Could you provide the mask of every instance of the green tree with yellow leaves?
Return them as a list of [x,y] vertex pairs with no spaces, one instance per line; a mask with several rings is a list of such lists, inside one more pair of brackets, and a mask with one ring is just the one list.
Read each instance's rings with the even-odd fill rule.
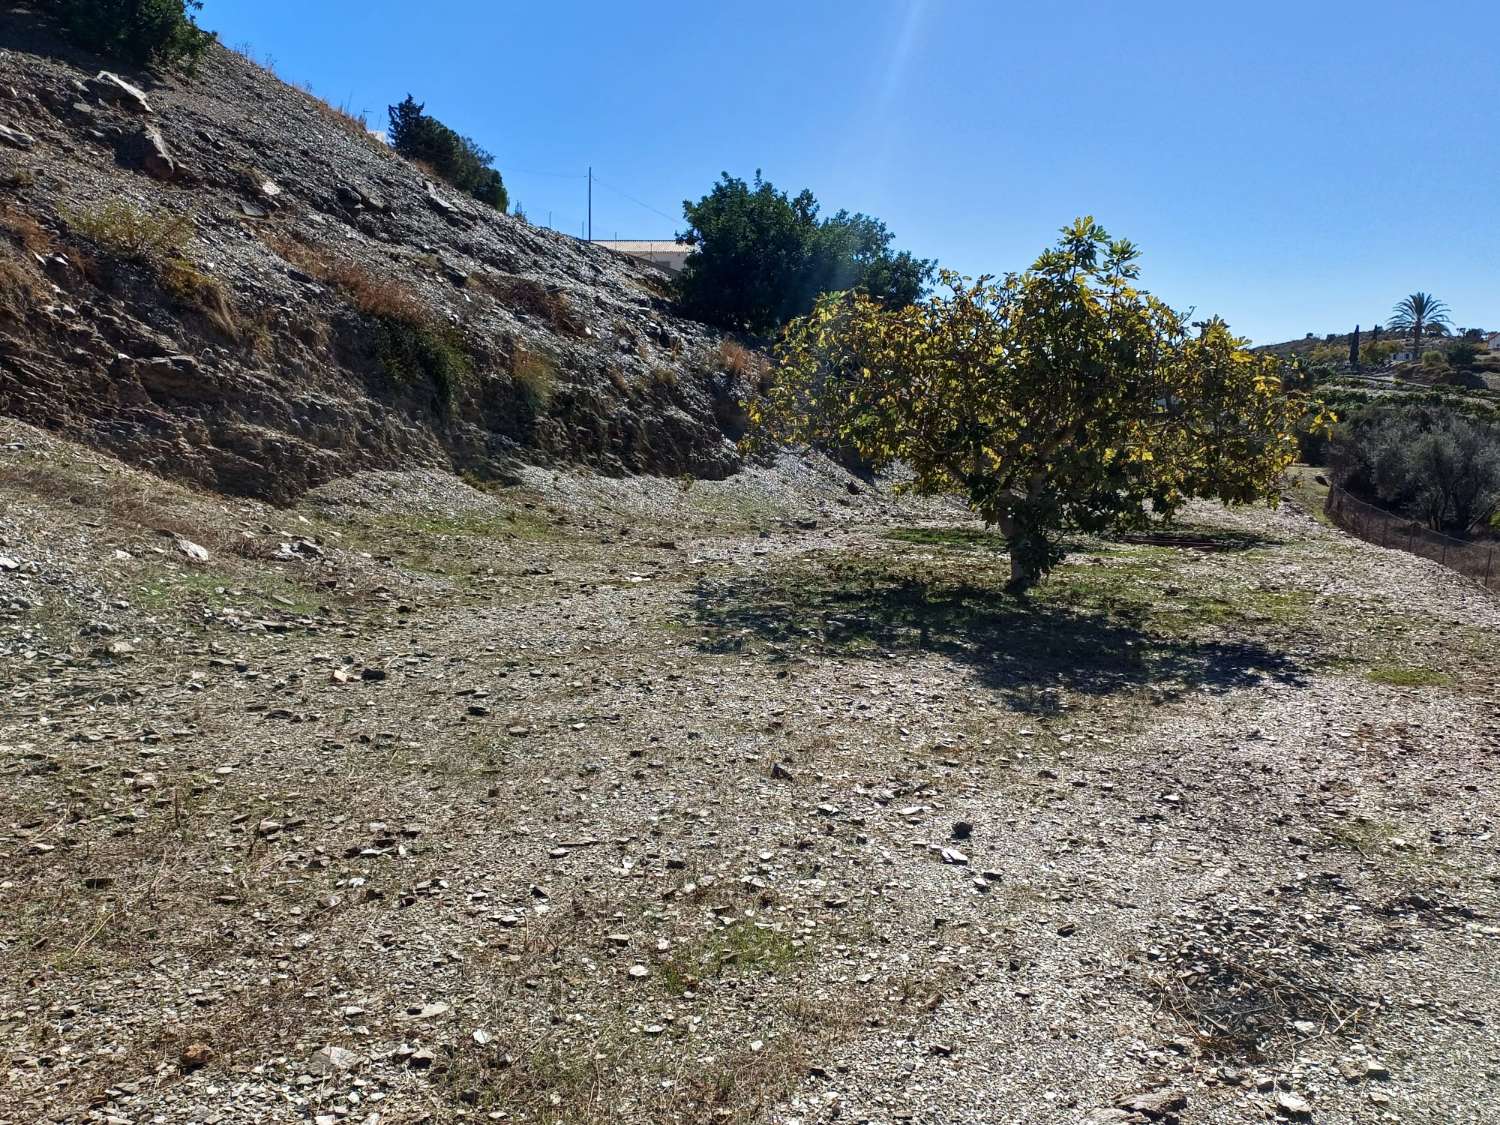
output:
[[1276,498],[1280,476],[1296,456],[1298,423],[1323,428],[1327,420],[1318,406],[1285,386],[1277,358],[1252,352],[1219,318],[1194,323],[1136,285],[1138,250],[1126,240],[1113,239],[1090,217],[1063,228],[1061,240],[1023,273],[971,281],[945,272],[941,292],[917,304],[892,309],[856,291],[823,297],[810,315],[790,323],[781,341],[775,377],[766,395],[751,405],[754,442],[800,441],[848,449],[877,470],[902,461],[912,472],[909,487],[922,494],[956,493],[1010,541],[1012,592],[1023,593],[1061,560],[1063,531],[1105,532],[1143,525],[1154,517],[1170,517],[1193,497],[1216,497],[1235,505]]

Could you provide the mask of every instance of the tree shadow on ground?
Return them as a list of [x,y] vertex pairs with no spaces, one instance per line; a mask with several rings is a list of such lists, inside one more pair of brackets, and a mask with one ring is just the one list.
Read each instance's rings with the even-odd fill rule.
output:
[[696,622],[707,631],[699,647],[711,652],[740,651],[760,644],[771,658],[787,658],[795,651],[847,657],[881,657],[889,653],[932,651],[971,667],[982,684],[998,693],[1016,710],[1055,711],[1066,693],[1100,696],[1142,687],[1223,692],[1269,680],[1300,683],[1303,665],[1255,639],[1224,641],[1178,637],[1150,627],[1150,605],[1116,608],[1107,612],[1015,598],[969,583],[950,584],[905,577],[861,582],[820,580],[778,585],[768,580],[700,584],[693,599]]

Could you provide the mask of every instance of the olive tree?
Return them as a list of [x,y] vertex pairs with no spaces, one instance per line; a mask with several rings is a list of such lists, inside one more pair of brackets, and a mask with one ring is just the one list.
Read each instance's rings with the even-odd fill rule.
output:
[[781,342],[775,379],[750,412],[759,441],[804,441],[850,449],[874,468],[906,463],[917,492],[961,494],[981,518],[1000,529],[1011,544],[1011,590],[1023,593],[1062,558],[1061,533],[1068,529],[1096,532],[1142,525],[1153,516],[1170,516],[1192,497],[1217,497],[1234,504],[1274,498],[1281,474],[1296,455],[1295,428],[1310,408],[1307,400],[1284,388],[1277,358],[1252,352],[1218,318],[1195,323],[1136,286],[1138,250],[1128,241],[1113,239],[1089,217],[1064,228],[1061,240],[1024,272],[973,281],[944,273],[943,290],[918,304],[893,309],[856,292],[823,297],[811,314],[790,324]]

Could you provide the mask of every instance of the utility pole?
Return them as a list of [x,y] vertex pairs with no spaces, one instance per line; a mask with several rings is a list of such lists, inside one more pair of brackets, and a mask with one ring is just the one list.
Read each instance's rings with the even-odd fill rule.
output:
[[589,165],[588,174],[588,200],[587,241],[592,242],[592,169]]

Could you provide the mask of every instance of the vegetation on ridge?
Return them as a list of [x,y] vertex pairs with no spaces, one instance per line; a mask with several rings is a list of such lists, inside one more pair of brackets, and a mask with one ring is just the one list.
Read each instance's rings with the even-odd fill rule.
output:
[[695,247],[678,280],[679,299],[686,314],[724,329],[759,333],[774,331],[793,318],[809,313],[822,293],[854,289],[895,308],[919,299],[932,278],[934,263],[889,249],[893,236],[879,219],[842,210],[820,221],[818,202],[808,189],[791,198],[757,174],[752,185],[725,172],[709,193],[696,202],[683,201],[688,230],[679,237]]
[[502,211],[508,207],[509,197],[500,173],[492,167],[493,156],[471,139],[461,135],[437,119],[425,113],[425,107],[409,94],[402,102],[389,108],[389,143],[397,153],[429,167],[446,182],[469,195]]
[[217,37],[197,26],[191,13],[202,9],[202,0],[54,0],[56,15],[63,30],[73,41],[88,50],[107,56],[117,57],[139,66],[178,67],[193,68]]

